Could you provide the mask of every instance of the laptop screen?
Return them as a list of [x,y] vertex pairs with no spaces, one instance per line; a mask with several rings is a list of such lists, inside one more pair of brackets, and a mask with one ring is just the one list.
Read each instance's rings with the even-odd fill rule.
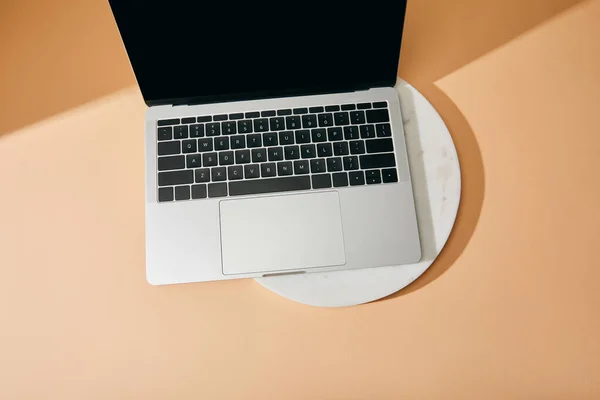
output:
[[393,85],[396,80],[406,1],[326,2],[281,2],[273,3],[249,1],[244,2],[177,0],[162,1],[110,0],[110,4],[144,98],[148,105],[223,101],[367,89],[372,87]]

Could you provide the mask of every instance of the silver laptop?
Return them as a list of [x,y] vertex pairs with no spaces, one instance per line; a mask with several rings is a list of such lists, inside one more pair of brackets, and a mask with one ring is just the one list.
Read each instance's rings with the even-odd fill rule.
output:
[[155,2],[111,0],[110,4],[148,110],[145,123],[146,183],[146,273],[148,282],[159,285],[400,265],[420,261],[421,251],[398,94],[393,87],[396,81],[406,2],[325,3],[305,2],[275,7],[273,3],[246,2],[242,3],[185,1]]

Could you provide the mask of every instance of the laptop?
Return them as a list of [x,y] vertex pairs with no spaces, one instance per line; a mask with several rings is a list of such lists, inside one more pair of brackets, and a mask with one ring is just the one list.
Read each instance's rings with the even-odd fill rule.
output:
[[146,274],[148,283],[158,285],[308,273],[402,265],[420,261],[421,249],[399,99],[395,90],[406,2],[320,3],[214,2],[188,1],[151,2],[128,0],[110,0],[110,5],[148,110],[145,117],[145,164]]

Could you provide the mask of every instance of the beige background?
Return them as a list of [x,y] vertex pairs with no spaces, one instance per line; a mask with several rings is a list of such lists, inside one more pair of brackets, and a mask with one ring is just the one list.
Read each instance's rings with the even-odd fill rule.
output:
[[144,217],[142,117],[145,109],[106,2],[98,0],[0,0],[0,399],[242,399],[600,399],[600,123],[600,0],[410,0],[400,75],[424,93],[438,109],[454,136],[463,171],[463,198],[455,230],[437,263],[415,284],[391,298],[368,305],[344,309],[318,309],[296,304],[270,293],[251,280],[151,288],[144,279]]

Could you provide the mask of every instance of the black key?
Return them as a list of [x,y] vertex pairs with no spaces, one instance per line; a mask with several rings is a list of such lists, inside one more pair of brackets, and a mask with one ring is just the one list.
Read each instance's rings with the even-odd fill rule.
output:
[[285,155],[285,159],[288,160],[292,160],[299,159],[300,157],[299,151],[299,147],[297,146],[286,146],[284,149]]
[[245,136],[241,135],[236,135],[238,136],[233,136],[231,139],[231,149],[242,149],[246,147],[246,140]]
[[274,163],[263,163],[265,164],[261,164],[261,175],[263,178],[266,177],[274,177],[277,175],[276,164]]
[[188,124],[197,122],[195,117],[185,117],[187,118],[182,118],[182,120],[181,120],[183,124]]
[[189,184],[193,183],[193,170],[180,170],[182,171],[162,172],[158,173],[158,186],[167,186]]
[[279,141],[281,145],[287,145],[294,144],[294,133],[290,131],[279,132]]
[[326,106],[325,109],[326,112],[331,112],[340,111],[340,106],[338,105],[333,105],[329,106]]
[[252,134],[247,136],[247,146],[248,148],[252,148],[261,147],[262,145],[262,136],[259,134]]
[[226,121],[228,119],[228,115],[226,114],[223,114],[219,115],[214,115],[213,118],[214,121]]
[[354,170],[358,170],[359,168],[359,161],[357,156],[349,156],[343,158],[344,170],[349,171]]
[[311,171],[313,173],[317,173],[326,172],[326,164],[325,159],[312,159],[311,161],[310,159]]
[[196,169],[195,172],[195,181],[196,183],[200,183],[209,182],[210,180],[210,169],[206,168],[201,168],[203,169]]
[[294,171],[296,175],[307,174],[309,173],[309,162],[306,160],[296,160],[298,161],[294,161]]
[[294,110],[293,108],[293,113],[296,115],[307,114],[309,112],[307,108],[295,108]]
[[306,144],[300,146],[301,158],[306,159],[315,158],[316,156],[316,152],[315,145],[313,144]]
[[232,151],[225,151],[219,153],[219,165],[224,166],[230,165],[234,164],[234,152]]
[[239,150],[235,152],[235,159],[237,164],[245,164],[250,163],[250,159],[251,155],[250,154],[250,150]]
[[259,149],[253,149],[252,152],[252,162],[255,163],[266,162],[267,160],[267,151],[264,147]]
[[231,180],[236,180],[243,179],[243,166],[239,165],[234,165],[236,166],[229,166],[228,169],[228,179]]
[[248,179],[252,179],[259,178],[260,176],[260,169],[259,165],[255,164],[249,164],[251,165],[246,165],[244,166],[245,178]]
[[209,123],[207,124],[206,125],[206,136],[216,136],[220,135],[221,131],[220,129],[221,127],[220,123]]
[[392,136],[391,127],[389,123],[384,123],[382,124],[377,124],[376,127],[377,136],[380,137],[390,137]]
[[321,128],[317,129],[313,129],[311,132],[312,141],[316,143],[321,142],[325,142],[327,139],[326,134],[326,130]]
[[364,110],[372,108],[371,103],[360,103],[358,104],[357,105],[357,109],[360,110]]
[[356,105],[352,104],[345,104],[347,105],[342,105],[341,108],[342,111],[347,111],[354,110],[356,109]]
[[187,168],[191,168],[193,169],[202,167],[201,166],[201,155],[199,154],[193,154],[191,155],[187,155],[186,160],[186,161]]
[[254,119],[254,131],[257,132],[265,132],[269,130],[269,125],[268,120],[269,119],[265,118]]
[[320,106],[316,106],[318,107],[310,107],[309,109],[310,113],[320,113],[324,112],[324,107]]
[[159,156],[164,155],[180,154],[180,142],[178,141],[173,141],[171,142],[164,142],[158,143],[158,154]]
[[160,126],[162,126],[175,125],[180,123],[180,120],[178,119],[169,119],[165,120],[161,120],[157,121],[157,125]]
[[242,113],[232,113],[234,114],[229,114],[229,119],[232,120],[239,120],[244,118],[244,114]]
[[349,181],[351,186],[364,185],[365,183],[364,175],[363,171],[353,171],[349,173]]
[[302,118],[302,127],[305,128],[316,128],[317,126],[317,119],[316,115],[303,115]]
[[365,115],[364,111],[352,111],[354,112],[350,112],[350,120],[352,124],[364,124],[365,122]]
[[253,131],[253,125],[251,120],[243,120],[237,122],[238,128],[238,132],[241,133],[252,133]]
[[184,139],[188,138],[188,126],[186,125],[182,125],[178,126],[174,126],[174,139]]
[[319,126],[322,127],[328,127],[333,126],[333,115],[330,113],[326,113],[324,114],[319,114],[318,116]]
[[349,146],[347,142],[335,142],[337,143],[333,143],[333,151],[334,155],[338,156],[342,156],[350,154],[349,153]]
[[223,122],[222,125],[222,133],[225,135],[232,135],[237,133],[237,126],[236,122]]
[[343,140],[342,128],[340,127],[337,127],[333,128],[328,128],[327,132],[328,134],[328,140],[331,141],[338,141]]
[[396,169],[395,168],[392,168],[388,169],[383,169],[382,172],[382,177],[383,183],[389,183],[398,182],[398,178]]
[[374,125],[361,125],[360,128],[361,138],[366,139],[371,138],[375,138],[376,136],[375,129]]
[[296,144],[310,143],[310,131],[308,130],[299,130],[295,132]]
[[205,132],[204,129],[204,125],[202,124],[193,124],[195,125],[190,125],[189,134],[190,134],[190,138],[193,138],[204,137]]
[[333,181],[333,186],[336,187],[344,187],[348,186],[349,182],[348,181],[348,177],[347,173],[343,172],[339,172],[341,173],[335,173],[332,175]]
[[217,151],[228,150],[230,145],[228,137],[219,137],[214,139],[214,149]]
[[162,128],[158,128],[158,140],[160,141],[167,140],[171,140],[172,138],[172,127],[160,127]]
[[376,123],[389,122],[389,113],[387,109],[377,109],[375,110],[370,110],[366,112],[367,118],[368,123]]
[[217,153],[213,152],[209,153],[207,153],[203,154],[203,166],[207,167],[216,166],[218,165],[218,157]]
[[197,141],[192,139],[193,140],[184,140],[182,143],[182,149],[183,153],[193,153],[197,152]]
[[333,155],[332,147],[332,143],[321,143],[317,145],[317,153],[319,157],[329,157]]
[[245,118],[256,118],[260,117],[260,113],[258,112],[246,112],[245,114]]
[[189,200],[190,198],[190,186],[186,185],[187,186],[179,186],[175,187],[175,200]]
[[350,152],[352,154],[364,154],[365,150],[364,141],[360,140],[356,140],[358,141],[351,141],[349,142]]
[[199,185],[194,185],[191,187],[191,191],[192,199],[202,199],[207,197],[207,188],[205,184],[201,184]]
[[208,185],[208,197],[211,198],[219,197],[223,197],[227,196],[227,183],[214,183]]
[[348,126],[344,127],[344,137],[346,140],[350,140],[359,139],[359,131],[357,126]]
[[288,116],[290,117],[286,117],[286,129],[290,130],[294,130],[302,128],[301,127],[301,120],[300,116]]
[[393,153],[386,153],[388,154],[366,155],[360,156],[360,165],[361,169],[368,169],[381,168],[396,167],[395,158]]
[[280,131],[285,129],[285,121],[284,117],[273,117],[275,118],[270,118],[270,127],[271,131]]
[[372,184],[377,184],[381,183],[381,175],[379,170],[370,170],[365,172],[366,183],[369,185]]
[[212,117],[210,116],[200,116],[198,117],[197,118],[197,122],[210,122],[212,121]]
[[348,125],[350,123],[349,119],[349,115],[348,112],[338,112],[334,114],[334,121],[336,126]]
[[307,190],[311,189],[310,176],[293,176],[295,177],[274,178],[251,181],[230,182],[229,187],[231,196],[271,193],[292,191],[301,190]]
[[387,106],[387,102],[383,101],[384,102],[377,102],[373,103],[373,108],[386,108]]
[[171,170],[181,169],[185,168],[185,160],[183,155],[178,156],[162,157],[158,157],[158,171],[162,171]]
[[321,174],[317,175],[313,175],[312,178],[312,188],[315,189],[319,189],[330,188],[332,187],[332,183],[331,174]]
[[343,170],[342,165],[342,159],[338,157],[333,157],[335,158],[328,158],[327,161],[327,166],[328,172],[332,172],[341,171]]
[[393,143],[392,139],[388,138],[386,139],[375,139],[366,141],[366,149],[367,153],[374,153],[393,152]]
[[213,139],[211,138],[205,138],[203,139],[198,139],[198,151],[201,152],[213,151]]
[[264,133],[263,136],[263,140],[264,146],[269,147],[278,145],[278,137],[277,133],[271,132],[269,133]]
[[211,178],[213,182],[225,181],[227,179],[227,175],[226,168],[224,167],[216,167],[211,169]]
[[283,161],[285,162],[281,162],[277,163],[277,167],[278,173],[279,176],[283,176],[292,175],[293,171],[292,162],[288,161]]
[[271,161],[279,161],[283,160],[284,156],[284,152],[282,147],[278,147],[274,148],[269,148],[268,151],[268,160]]
[[276,112],[273,110],[268,110],[266,111],[262,111],[261,114],[262,117],[272,117],[276,116]]
[[277,110],[277,115],[280,116],[287,116],[292,114],[292,110],[290,109],[280,109],[282,110]]
[[158,201],[161,202],[172,201],[174,200],[173,189],[172,187],[166,187],[164,188],[159,188],[158,193]]

